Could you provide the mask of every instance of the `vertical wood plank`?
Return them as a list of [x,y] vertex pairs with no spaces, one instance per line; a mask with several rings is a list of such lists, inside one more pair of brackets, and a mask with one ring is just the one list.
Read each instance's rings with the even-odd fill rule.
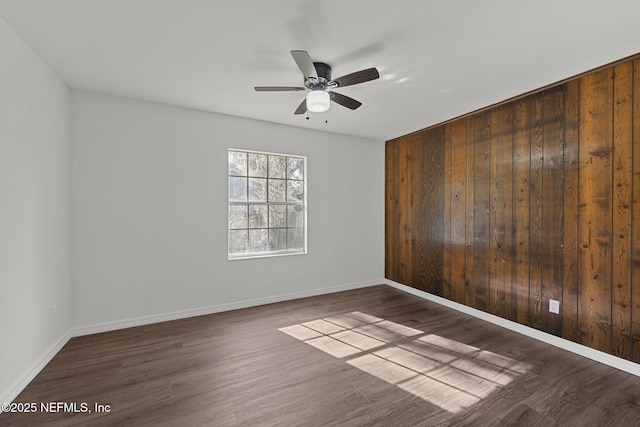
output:
[[640,60],[633,61],[634,68],[633,89],[633,139],[632,149],[633,165],[632,198],[633,202],[632,209],[632,308],[632,360],[637,363],[640,363]]
[[410,166],[412,159],[409,152],[409,144],[406,138],[402,138],[397,141],[397,148],[398,174],[399,178],[398,187],[398,227],[399,232],[397,241],[398,249],[398,282],[412,286],[413,284],[412,278],[409,272],[412,268],[411,259],[410,245],[411,237],[411,224],[410,183],[415,177],[409,175],[411,171]]
[[613,238],[612,255],[613,259],[612,284],[612,354],[624,358],[629,358],[631,354],[631,313],[632,229],[632,193],[633,149],[632,145],[633,117],[633,62],[627,62],[614,67],[613,133]]
[[406,283],[402,273],[404,260],[403,256],[405,252],[403,242],[404,237],[402,228],[405,215],[406,215],[402,191],[403,182],[407,179],[402,176],[401,158],[402,154],[400,141],[396,139],[392,141],[395,147],[393,151],[395,155],[395,177],[396,175],[395,185],[392,187],[396,193],[394,203],[396,207],[395,218],[395,238],[393,243],[394,247],[394,258],[392,266],[395,273],[394,280],[400,283]]
[[564,107],[564,93],[563,86],[543,92],[543,151],[542,192],[543,201],[542,210],[542,279],[541,308],[542,330],[561,337],[562,331],[562,315],[551,313],[549,309],[549,300],[553,299],[559,301],[562,310],[563,282],[563,221],[563,186],[561,185],[563,178]]
[[563,330],[562,335],[565,339],[578,342],[578,223],[577,219],[578,207],[579,161],[579,82],[575,80],[565,84],[565,103],[564,114],[565,120],[563,154],[564,167],[563,194],[563,291],[561,309]]
[[444,151],[444,127],[440,126],[423,133],[422,148],[424,155],[423,159],[427,159],[425,174],[425,182],[421,190],[425,197],[426,213],[423,217],[426,222],[425,227],[426,238],[425,281],[427,291],[439,296],[443,294],[443,260],[444,200],[444,167],[443,163]]
[[530,324],[529,306],[530,292],[530,267],[529,260],[530,220],[529,216],[530,198],[531,150],[531,97],[516,102],[514,109],[513,169],[513,189],[514,213],[513,217],[514,229],[514,239],[515,259],[513,269],[513,286],[514,290],[513,301],[516,312],[516,322],[526,325]]
[[504,231],[501,227],[501,222],[498,218],[501,212],[498,205],[503,197],[503,183],[498,171],[501,158],[499,158],[500,148],[499,139],[499,135],[502,131],[501,125],[502,111],[502,107],[490,110],[491,116],[491,133],[489,147],[490,152],[489,157],[490,164],[489,173],[489,207],[488,211],[490,227],[488,238],[488,256],[489,260],[488,267],[489,269],[487,287],[487,312],[499,316],[504,317],[504,303],[500,306],[500,287],[498,284],[497,266],[498,260],[498,248],[502,243]]
[[511,308],[511,282],[512,266],[511,257],[512,185],[512,178],[513,112],[513,104],[507,104],[493,110],[491,130],[490,213],[491,234],[490,249],[489,312],[498,316],[507,318]]
[[475,308],[484,311],[488,310],[489,253],[491,231],[490,224],[490,171],[491,161],[490,157],[491,151],[491,111],[487,111],[476,114],[473,119],[475,152],[474,159],[474,241],[473,247],[474,255],[473,259],[475,300]]
[[412,134],[407,139],[410,181],[407,194],[411,218],[408,224],[409,234],[408,241],[411,262],[409,272],[411,282],[413,287],[427,291],[428,258],[429,254],[427,250],[428,244],[426,227],[429,220],[427,213],[427,193],[426,189],[427,179],[424,169],[430,166],[425,160],[424,146],[421,134]]
[[431,202],[428,192],[429,179],[427,174],[431,167],[431,163],[427,160],[429,156],[425,152],[424,135],[416,134],[412,138],[411,150],[415,157],[416,161],[414,167],[414,173],[420,178],[413,181],[411,192],[412,202],[414,205],[412,226],[415,231],[412,237],[414,267],[413,271],[414,283],[417,288],[430,292],[430,283],[429,278],[431,266],[429,262],[431,240],[429,238],[428,227],[432,218],[429,209]]
[[474,173],[475,155],[476,146],[474,142],[473,116],[468,118],[463,119],[467,128],[466,159],[466,181],[467,185],[466,190],[466,216],[465,239],[465,246],[466,252],[465,259],[466,265],[465,270],[466,274],[465,279],[465,305],[475,308],[475,298],[476,294],[474,286],[474,277],[475,273],[474,268],[474,239],[475,207],[475,177]]
[[467,211],[466,200],[466,184],[467,158],[466,154],[467,120],[463,119],[455,121],[450,124],[450,138],[448,142],[451,147],[452,168],[451,175],[451,191],[452,195],[450,207],[451,213],[451,281],[452,289],[451,300],[465,304],[465,287],[466,253],[465,244]]
[[544,165],[543,148],[543,94],[535,94],[532,99],[531,161],[529,217],[530,231],[529,241],[530,285],[530,294],[529,307],[531,326],[538,329],[542,329],[542,302],[543,294],[542,276],[544,255],[544,248],[542,239],[543,231],[543,169]]
[[443,219],[444,223],[443,238],[443,285],[442,296],[450,300],[452,296],[452,225],[451,210],[453,194],[452,193],[452,155],[451,132],[451,124],[443,125],[444,129],[444,156],[443,160],[444,168],[444,210]]
[[398,191],[397,184],[397,143],[394,141],[387,141],[385,145],[385,277],[391,280],[398,281],[397,271],[396,266],[398,257],[396,253],[397,241],[397,227],[398,223],[396,216],[399,212],[397,195]]
[[597,73],[583,77],[580,81],[581,100],[580,105],[580,148],[579,223],[580,244],[579,257],[579,284],[580,288],[579,309],[580,343],[608,353],[611,349],[611,312],[612,216],[612,100],[613,96],[612,69],[606,69]]
[[514,288],[513,271],[515,259],[514,231],[514,211],[513,188],[514,184],[513,165],[514,115],[514,104],[510,102],[507,117],[504,122],[505,130],[508,129],[508,134],[504,134],[502,154],[502,180],[504,189],[503,193],[504,201],[504,236],[503,245],[500,252],[501,258],[499,263],[501,278],[502,288],[505,293],[504,298],[505,302],[506,318],[510,320],[516,320],[516,307],[514,303]]

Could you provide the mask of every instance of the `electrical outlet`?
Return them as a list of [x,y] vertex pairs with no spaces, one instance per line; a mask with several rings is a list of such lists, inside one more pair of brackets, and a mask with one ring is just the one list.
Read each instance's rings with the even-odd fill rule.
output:
[[549,302],[549,311],[552,313],[559,314],[560,306],[560,302],[557,300],[550,299]]

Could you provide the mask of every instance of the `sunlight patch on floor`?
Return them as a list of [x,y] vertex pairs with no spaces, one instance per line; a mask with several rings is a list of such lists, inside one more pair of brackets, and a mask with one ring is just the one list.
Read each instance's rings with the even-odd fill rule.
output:
[[415,395],[451,413],[456,413],[475,404],[531,369],[528,364],[438,335],[431,334],[368,314],[357,311],[351,313],[323,318],[286,327],[279,330],[332,356],[343,360],[350,365]]
[[361,349],[351,346],[333,338],[326,336],[321,337],[305,341],[309,344],[337,358],[342,358],[350,356],[361,353]]

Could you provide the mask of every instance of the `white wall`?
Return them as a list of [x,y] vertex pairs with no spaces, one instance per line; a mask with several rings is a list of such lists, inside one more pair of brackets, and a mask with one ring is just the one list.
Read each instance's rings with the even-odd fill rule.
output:
[[[80,91],[71,91],[72,182],[72,272],[74,325],[82,327],[126,319],[328,288],[339,285],[381,280],[384,276],[384,142],[290,127]],[[229,147],[308,156],[308,255],[231,261],[227,261],[227,151]]]
[[[45,360],[44,355],[66,340],[65,335],[71,326],[69,259],[69,90],[63,83],[0,18],[0,288],[0,323],[2,330],[0,349],[0,403],[10,398],[12,391],[18,390],[31,378],[25,378]],[[57,306],[57,319],[52,321],[51,306]]]

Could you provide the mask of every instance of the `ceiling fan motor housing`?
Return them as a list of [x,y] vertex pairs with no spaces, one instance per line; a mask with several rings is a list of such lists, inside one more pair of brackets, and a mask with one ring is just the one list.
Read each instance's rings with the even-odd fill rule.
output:
[[305,86],[310,89],[318,89],[325,88],[330,80],[331,82],[331,68],[328,64],[320,62],[313,62],[318,76],[318,82],[312,81],[315,79],[309,79],[305,80]]

